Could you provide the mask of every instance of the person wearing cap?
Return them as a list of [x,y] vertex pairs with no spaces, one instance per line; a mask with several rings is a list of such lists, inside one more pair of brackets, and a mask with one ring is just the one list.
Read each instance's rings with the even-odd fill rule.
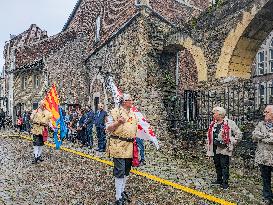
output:
[[224,189],[228,189],[229,185],[228,186],[229,174],[229,168],[230,158],[232,154],[234,147],[242,137],[242,133],[234,121],[231,120],[226,117],[226,110],[221,107],[214,107],[212,111],[213,113],[213,120],[210,125],[208,130],[207,139],[207,143],[206,147],[207,151],[207,156],[213,157],[213,159],[216,171],[217,180],[211,183],[214,185],[220,185]]
[[98,148],[96,150],[100,152],[105,152],[106,146],[106,142],[105,125],[107,115],[107,112],[103,109],[104,107],[102,103],[98,104],[98,110],[95,115],[95,123],[97,135],[98,143]]
[[32,115],[31,113],[30,119],[32,123],[32,129],[31,131],[33,135],[34,156],[33,164],[37,164],[39,160],[41,163],[43,160],[41,157],[42,151],[42,147],[44,144],[44,140],[43,135],[47,135],[48,127],[50,123],[52,116],[51,112],[45,109],[45,105],[43,99],[41,102],[40,100],[39,107],[35,110],[33,110]]
[[273,169],[273,157],[272,159],[273,153],[273,105],[269,105],[265,108],[264,113],[264,120],[258,123],[258,124],[255,128],[252,134],[253,141],[258,143],[255,155],[255,163],[259,166],[262,179],[263,187],[263,197],[266,205],[267,204],[273,204],[273,196],[271,188],[271,177]]
[[112,110],[110,116],[108,116],[107,121],[106,129],[110,134],[108,152],[111,157],[113,157],[114,167],[113,174],[115,178],[116,199],[115,204],[118,205],[124,204],[126,201],[130,202],[127,192],[125,192],[126,181],[127,181],[131,168],[132,164],[133,152],[133,142],[136,135],[137,129],[137,120],[134,113],[131,110],[133,103],[131,96],[128,94],[124,94],[119,107]]

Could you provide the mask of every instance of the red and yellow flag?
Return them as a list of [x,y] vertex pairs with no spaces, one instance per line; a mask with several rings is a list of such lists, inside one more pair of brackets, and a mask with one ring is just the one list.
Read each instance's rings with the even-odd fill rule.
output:
[[44,99],[46,109],[50,112],[52,113],[52,124],[55,128],[56,126],[56,120],[60,118],[59,109],[59,102],[58,95],[57,93],[55,84],[53,84],[51,88],[47,94]]

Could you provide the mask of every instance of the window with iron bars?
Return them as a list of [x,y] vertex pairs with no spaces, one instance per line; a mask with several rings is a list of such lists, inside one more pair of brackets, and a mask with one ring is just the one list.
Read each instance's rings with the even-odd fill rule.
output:
[[187,121],[191,121],[197,118],[198,114],[197,99],[197,92],[195,91],[189,90],[185,90],[184,93],[184,119]]

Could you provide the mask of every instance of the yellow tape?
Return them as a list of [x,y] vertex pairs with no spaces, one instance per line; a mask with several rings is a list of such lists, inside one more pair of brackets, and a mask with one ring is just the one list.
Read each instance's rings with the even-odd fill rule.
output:
[[[182,191],[199,197],[207,200],[213,202],[224,205],[236,205],[236,203],[229,202],[223,199],[215,197],[212,195],[207,194],[203,192],[195,190],[179,184],[163,179],[151,174],[132,169],[131,172],[137,175],[142,176],[165,185],[170,186],[174,188]],[[108,165],[113,166],[113,162],[106,160],[101,159],[97,157],[92,156],[78,151],[63,147],[59,148],[64,151],[68,152],[87,158],[103,163]],[[19,137],[32,141],[32,138],[25,136],[19,136]],[[55,145],[47,142],[45,144],[50,147],[56,148],[55,147]]]

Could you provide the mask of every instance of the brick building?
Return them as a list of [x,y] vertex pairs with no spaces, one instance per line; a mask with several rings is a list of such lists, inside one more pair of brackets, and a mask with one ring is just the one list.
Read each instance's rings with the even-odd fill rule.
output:
[[8,105],[9,113],[14,119],[16,115],[24,110],[30,110],[42,98],[52,83],[56,83],[61,103],[65,106],[76,104],[84,105],[91,104],[94,110],[99,102],[104,102],[107,110],[113,103],[111,92],[107,87],[110,78],[125,92],[129,92],[134,96],[136,103],[156,127],[161,127],[166,130],[166,124],[161,120],[167,117],[164,108],[164,99],[170,96],[169,90],[175,87],[176,95],[184,89],[193,89],[197,82],[197,76],[196,67],[191,53],[184,49],[175,50],[164,47],[165,38],[168,33],[175,32],[179,25],[187,25],[191,18],[199,15],[202,10],[209,6],[209,2],[196,0],[183,1],[179,0],[132,0],[106,1],[102,2],[98,0],[79,0],[61,32],[54,36],[48,37],[46,33],[34,24],[26,31],[6,42],[4,54],[5,62],[6,95],[9,100]]
[[[61,32],[55,36],[47,37],[43,31],[35,26],[15,37],[6,44],[5,51],[5,69],[6,95],[9,100],[8,106],[10,115],[14,115],[22,110],[29,109],[42,98],[52,83],[56,82],[61,104],[66,105],[92,105],[94,109],[99,102],[103,102],[108,110],[113,104],[112,94],[109,88],[109,80],[113,80],[120,89],[133,95],[136,104],[152,123],[160,137],[169,136],[172,123],[178,135],[185,129],[185,123],[191,121],[189,125],[202,121],[202,127],[207,129],[212,105],[219,104],[225,106],[236,119],[245,119],[244,115],[253,103],[252,89],[247,89],[247,96],[241,89],[251,77],[253,60],[261,45],[273,29],[272,16],[273,0],[223,0],[219,1],[179,0],[121,0],[117,1],[79,0]],[[193,94],[197,91],[213,91],[213,95],[207,93],[204,97]],[[241,95],[248,99],[240,106]],[[255,116],[256,108],[251,106]],[[206,119],[198,119],[203,115]],[[181,130],[177,129],[178,122]],[[238,100],[238,103],[229,104]],[[228,89],[234,87],[232,92]],[[210,4],[214,5],[206,9]],[[234,114],[234,109],[238,114]]]

